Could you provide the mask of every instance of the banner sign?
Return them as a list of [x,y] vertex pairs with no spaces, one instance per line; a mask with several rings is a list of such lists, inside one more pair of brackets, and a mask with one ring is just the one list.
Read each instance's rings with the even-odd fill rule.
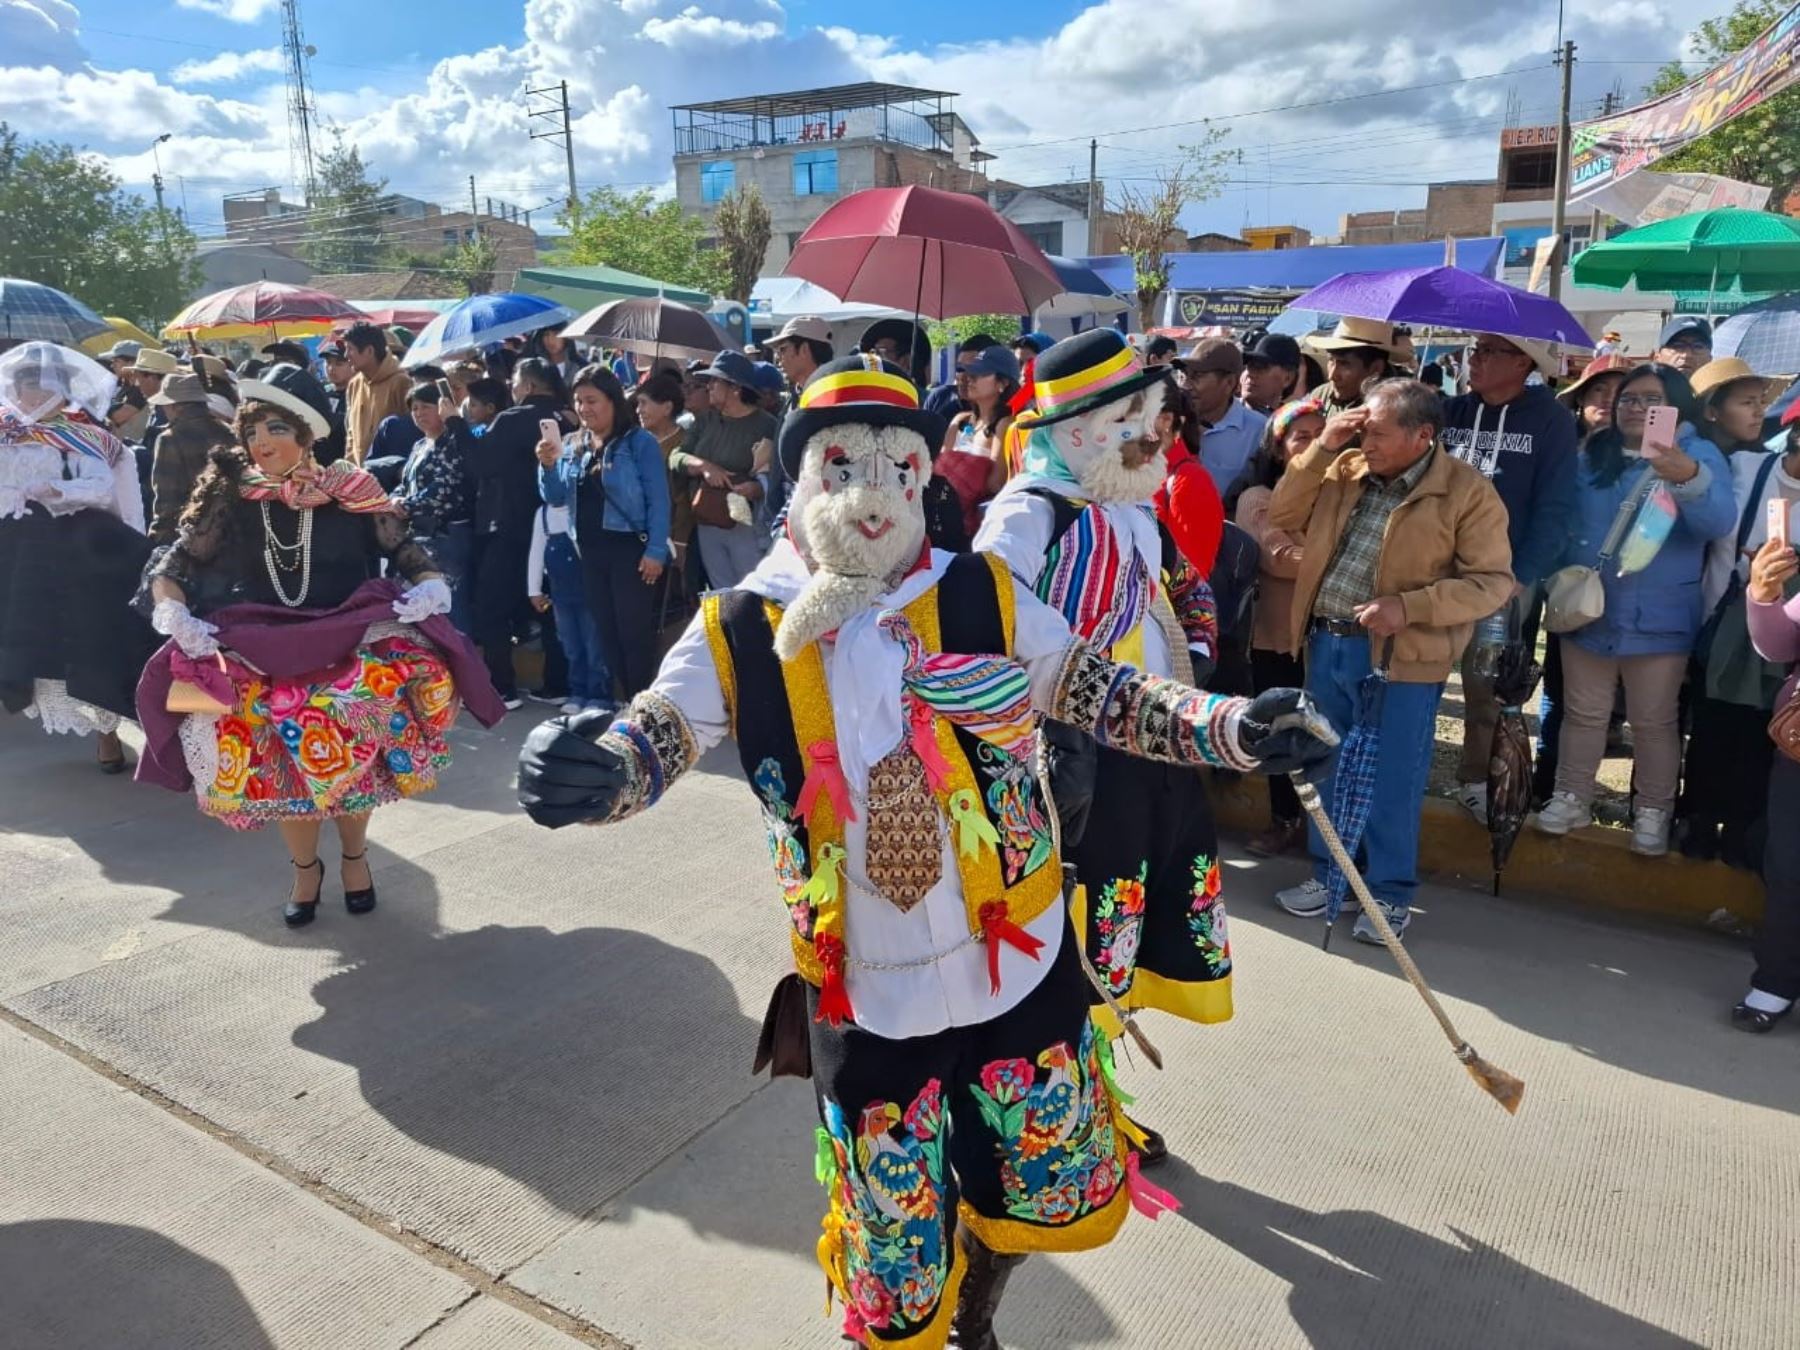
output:
[[1181,326],[1193,328],[1222,327],[1241,329],[1264,327],[1284,311],[1290,301],[1299,294],[1298,290],[1222,290],[1179,293],[1176,298],[1175,313]]
[[1576,202],[1683,148],[1794,84],[1800,77],[1796,56],[1800,49],[1800,4],[1795,5],[1752,43],[1681,88],[1654,101],[1612,116],[1575,124],[1572,129],[1569,200]]

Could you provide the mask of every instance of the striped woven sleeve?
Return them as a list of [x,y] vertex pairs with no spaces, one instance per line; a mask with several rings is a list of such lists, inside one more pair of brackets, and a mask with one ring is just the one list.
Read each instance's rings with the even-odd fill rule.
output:
[[1218,767],[1244,772],[1254,770],[1255,762],[1240,749],[1238,727],[1248,700],[1209,693],[1110,661],[1079,641],[1071,645],[1058,678],[1051,716],[1094,736],[1097,743],[1134,756],[1167,762]]

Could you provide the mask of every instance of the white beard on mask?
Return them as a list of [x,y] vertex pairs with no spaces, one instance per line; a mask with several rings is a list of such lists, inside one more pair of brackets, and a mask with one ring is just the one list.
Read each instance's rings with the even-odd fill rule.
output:
[[1101,454],[1082,467],[1077,476],[1084,493],[1093,501],[1135,503],[1148,502],[1166,476],[1165,455],[1159,450],[1149,459],[1135,468],[1126,467],[1119,453],[1111,452]]
[[1165,456],[1159,449],[1136,467],[1127,467],[1122,457],[1128,448],[1144,452],[1156,445],[1156,423],[1164,407],[1165,391],[1161,384],[1153,384],[1126,397],[1100,406],[1067,421],[1045,428],[1063,461],[1087,497],[1098,502],[1140,503],[1148,501],[1166,476]]
[[[807,439],[789,513],[789,535],[813,575],[786,611],[775,638],[777,657],[790,661],[813,642],[831,632],[897,585],[920,555],[926,533],[922,492],[932,470],[924,438],[907,427],[847,423],[825,428]],[[880,484],[867,481],[871,464],[879,469]]]

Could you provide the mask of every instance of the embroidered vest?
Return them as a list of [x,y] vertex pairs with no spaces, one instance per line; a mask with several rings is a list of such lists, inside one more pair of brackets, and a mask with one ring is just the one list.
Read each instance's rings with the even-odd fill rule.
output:
[[[1035,589],[1039,597],[1062,613],[1076,635],[1094,644],[1108,657],[1141,670],[1145,668],[1144,623],[1155,621],[1151,610],[1163,593],[1161,571],[1151,572],[1138,586],[1124,575],[1133,559],[1118,560],[1110,566],[1099,555],[1107,546],[1131,549],[1131,542],[1103,526],[1109,538],[1097,541],[1086,514],[1089,501],[1067,497],[1043,487],[1030,487],[1025,492],[1047,503],[1054,515],[1052,535]],[[1166,557],[1171,546],[1159,522]]]
[[[772,646],[783,608],[746,590],[712,594],[702,601],[703,619],[744,770],[761,804],[773,863],[787,909],[796,969],[850,1015],[842,984],[845,943],[844,811],[853,809],[846,796],[808,784],[808,775],[835,770],[836,726],[819,643],[810,644],[792,662],[780,662]],[[1033,765],[933,714],[929,726],[948,773],[933,795],[951,828],[970,932],[991,943],[1008,940],[1061,897],[1061,879],[1053,830]],[[993,554],[957,556],[936,585],[901,610],[926,652],[1013,655],[1013,582],[1004,562]],[[990,971],[998,971],[997,954],[990,953]]]

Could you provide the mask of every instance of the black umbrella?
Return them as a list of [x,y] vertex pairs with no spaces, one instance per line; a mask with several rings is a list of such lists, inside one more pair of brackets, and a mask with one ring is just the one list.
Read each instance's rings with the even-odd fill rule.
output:
[[564,339],[578,339],[653,359],[664,358],[680,360],[709,358],[725,350],[738,350],[737,344],[706,314],[691,306],[666,299],[645,297],[615,300],[582,314],[561,331]]

